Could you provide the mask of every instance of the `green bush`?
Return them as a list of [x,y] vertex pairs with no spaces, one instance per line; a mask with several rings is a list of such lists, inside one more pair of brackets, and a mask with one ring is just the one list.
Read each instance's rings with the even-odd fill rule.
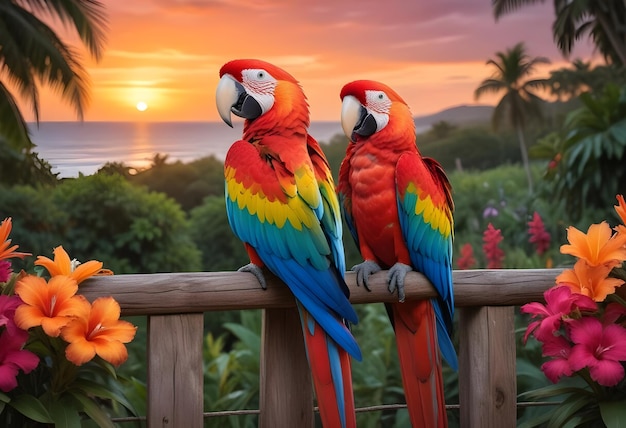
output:
[[12,217],[14,224],[13,238],[23,251],[51,257],[53,248],[61,244],[71,256],[79,260],[98,259],[117,273],[144,273],[190,271],[200,269],[200,253],[189,236],[188,225],[185,215],[177,203],[164,195],[131,184],[118,175],[99,174],[64,180],[59,186],[34,188],[22,187],[0,188],[0,217]]
[[179,203],[183,210],[188,211],[197,206],[201,205],[205,197],[224,195],[224,186],[223,163],[213,156],[199,159],[189,163],[183,163],[179,161],[174,163],[159,162],[150,168],[135,175],[129,177],[131,182],[146,186],[151,190],[164,193]]
[[196,246],[202,252],[202,270],[207,271],[233,271],[250,262],[241,242],[233,233],[229,225],[227,217],[224,196],[214,196],[205,198],[203,204],[191,210],[190,215],[190,228],[191,236]]

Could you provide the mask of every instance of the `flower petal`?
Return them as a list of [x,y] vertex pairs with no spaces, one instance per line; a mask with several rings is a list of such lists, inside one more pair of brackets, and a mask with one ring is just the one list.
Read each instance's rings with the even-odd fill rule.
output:
[[554,383],[558,382],[559,379],[564,376],[569,376],[573,373],[567,359],[557,358],[546,362],[542,364],[541,369],[544,373],[547,378]]
[[78,366],[79,366],[89,361],[95,357],[96,353],[95,346],[91,343],[83,339],[84,340],[77,340],[73,342],[68,345],[65,351],[66,358],[73,363]]
[[35,306],[31,306],[24,304],[17,308],[15,313],[14,320],[15,324],[20,328],[24,330],[27,330],[33,327],[41,325],[42,321],[46,316],[39,308]]
[[93,343],[95,344],[97,354],[102,358],[112,364],[116,366],[120,365],[126,361],[128,357],[128,353],[126,348],[121,342],[115,341],[98,341]]
[[79,284],[89,277],[93,276],[99,272],[103,266],[102,262],[91,260],[93,261],[88,261],[77,266],[71,275]]
[[609,387],[617,385],[625,376],[624,367],[619,362],[612,360],[599,360],[597,363],[589,367],[589,372],[592,379],[593,379],[601,385]]

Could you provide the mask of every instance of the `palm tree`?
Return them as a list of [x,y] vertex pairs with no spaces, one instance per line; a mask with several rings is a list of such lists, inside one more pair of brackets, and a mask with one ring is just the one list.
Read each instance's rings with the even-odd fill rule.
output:
[[0,5],[0,63],[2,67],[0,73],[0,139],[16,150],[29,153],[33,146],[25,120],[17,104],[17,99],[12,90],[23,100],[27,101],[32,109],[35,120],[39,123],[39,81],[59,91],[61,96],[73,106],[80,120],[83,116],[83,111],[88,101],[88,76],[76,51],[66,44],[44,20],[60,22],[77,33],[90,54],[97,60],[101,58],[107,24],[103,4],[96,0],[1,0]]
[[530,194],[533,190],[533,186],[524,134],[524,128],[532,117],[541,118],[541,105],[543,100],[532,91],[545,88],[549,85],[549,79],[541,79],[523,80],[533,73],[536,65],[541,64],[546,64],[550,62],[547,58],[539,57],[531,58],[527,55],[525,45],[520,42],[512,48],[496,53],[497,60],[489,59],[486,63],[497,68],[491,78],[485,79],[475,91],[474,95],[476,99],[487,93],[505,93],[494,110],[492,121],[494,129],[498,129],[505,118],[515,130],[520,146],[521,155],[527,178]]
[[[553,26],[553,35],[558,47],[566,57],[571,53],[574,43],[586,35],[592,38],[595,45],[608,61],[626,67],[626,0],[553,0],[556,17]],[[493,10],[496,20],[506,14],[514,11],[525,5],[531,5],[546,0],[492,0]]]

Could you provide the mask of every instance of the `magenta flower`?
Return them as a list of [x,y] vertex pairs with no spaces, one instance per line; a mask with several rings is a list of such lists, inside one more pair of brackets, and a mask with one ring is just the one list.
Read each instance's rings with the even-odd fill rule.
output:
[[608,387],[615,386],[624,378],[625,372],[621,361],[626,361],[626,329],[616,324],[603,325],[597,318],[589,317],[583,317],[570,323],[570,336],[574,344],[570,354],[569,359],[572,370],[577,371],[587,367],[591,378],[599,384]]
[[537,320],[530,323],[524,336],[524,341],[526,341],[529,335],[534,332],[534,336],[539,340],[543,342],[549,341],[554,336],[554,332],[560,328],[563,318],[568,316],[576,309],[580,310],[595,311],[597,307],[596,303],[590,298],[581,294],[576,293],[572,293],[570,287],[556,286],[549,289],[544,292],[544,297],[546,305],[536,302],[529,303],[521,307],[522,313],[532,314],[532,318]]
[[528,224],[528,232],[530,236],[529,242],[535,245],[536,253],[540,256],[544,254],[549,248],[551,239],[550,235],[546,230],[543,222],[540,216],[537,212],[534,212],[532,220]]
[[0,282],[7,282],[9,279],[12,273],[11,263],[7,260],[0,260]]
[[562,377],[572,375],[573,371],[569,360],[571,351],[571,344],[562,336],[553,336],[543,344],[542,348],[543,356],[548,356],[553,358],[541,365],[541,369],[549,380],[555,383]]
[[5,326],[9,334],[13,335],[18,331],[20,331],[14,322],[14,316],[16,308],[23,303],[21,299],[17,296],[0,295],[0,327]]
[[457,261],[458,268],[462,270],[469,269],[473,268],[476,264],[476,260],[474,257],[473,249],[470,243],[465,243],[460,250],[460,256]]
[[9,334],[9,330],[4,330],[0,335],[0,391],[8,392],[17,387],[17,376],[20,369],[25,373],[29,373],[36,368],[39,362],[39,358],[31,352],[22,348],[28,338],[28,332],[21,330],[17,330],[15,334]]
[[504,252],[499,246],[499,244],[503,239],[500,229],[495,229],[491,222],[489,224],[483,234],[483,251],[487,260],[487,269],[501,269],[503,264]]

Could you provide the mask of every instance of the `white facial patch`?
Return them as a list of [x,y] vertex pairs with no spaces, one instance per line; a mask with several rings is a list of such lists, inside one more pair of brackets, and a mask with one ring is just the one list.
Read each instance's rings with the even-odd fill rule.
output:
[[389,123],[389,114],[392,102],[385,92],[377,90],[365,90],[366,100],[366,107],[369,113],[375,118],[377,126],[377,132],[383,129]]
[[246,69],[242,71],[242,83],[249,95],[253,97],[260,104],[263,113],[264,113],[271,109],[274,103],[274,92],[277,82],[275,78],[265,70],[261,69]]

